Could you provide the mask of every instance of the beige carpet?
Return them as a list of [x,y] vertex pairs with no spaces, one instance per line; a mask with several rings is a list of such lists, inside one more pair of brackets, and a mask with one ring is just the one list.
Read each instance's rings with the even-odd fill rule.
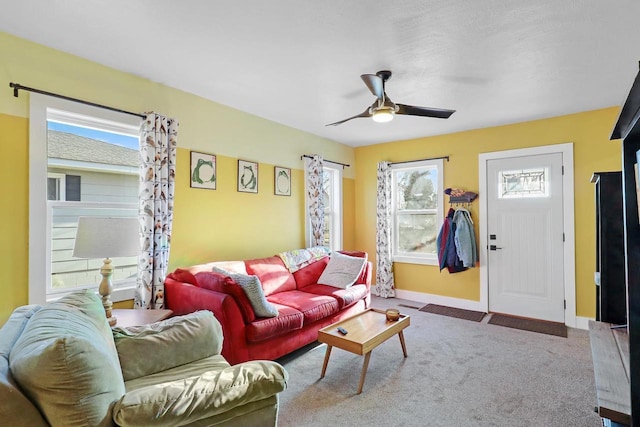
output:
[[380,308],[399,308],[401,312],[411,316],[411,326],[405,330],[408,358],[403,358],[399,339],[392,338],[375,349],[372,354],[363,393],[356,394],[363,358],[339,349],[333,349],[325,378],[319,379],[326,346],[312,345],[280,360],[290,374],[288,389],[280,395],[279,426],[431,426],[456,427],[461,426],[592,427],[601,426],[598,415],[594,413],[595,389],[588,335],[588,331],[569,329],[567,338],[529,332],[487,324],[486,318],[483,322],[475,322],[418,311],[399,304],[421,307],[419,303],[397,299],[374,298],[372,306]]

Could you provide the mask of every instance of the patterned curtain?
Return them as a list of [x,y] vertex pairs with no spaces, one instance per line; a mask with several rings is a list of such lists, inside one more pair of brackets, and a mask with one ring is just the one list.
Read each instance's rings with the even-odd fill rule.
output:
[[390,162],[383,162],[378,163],[377,174],[377,211],[376,234],[376,283],[373,289],[374,294],[384,298],[395,297],[395,292],[392,258],[392,229],[391,206],[391,171]]
[[172,225],[175,182],[175,166],[177,146],[177,137],[179,124],[176,120],[150,112],[141,125],[140,148],[140,164],[139,211],[141,244],[142,252],[140,256],[136,294],[134,298],[134,307],[143,309],[164,308],[164,282],[168,264]]
[[324,208],[323,185],[323,157],[318,155],[313,155],[307,165],[307,195],[309,222],[311,227],[309,247],[320,246],[324,246]]

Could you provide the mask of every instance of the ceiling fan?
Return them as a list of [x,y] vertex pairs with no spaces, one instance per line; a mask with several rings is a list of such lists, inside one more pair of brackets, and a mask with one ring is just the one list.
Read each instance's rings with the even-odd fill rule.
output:
[[377,122],[387,122],[392,120],[395,114],[438,118],[447,119],[456,111],[454,110],[433,108],[406,105],[392,102],[385,92],[385,82],[391,78],[392,72],[387,70],[383,70],[373,74],[362,74],[361,78],[372,93],[377,97],[376,101],[363,112],[352,117],[326,125],[327,126],[336,126],[356,118],[366,117],[370,117]]

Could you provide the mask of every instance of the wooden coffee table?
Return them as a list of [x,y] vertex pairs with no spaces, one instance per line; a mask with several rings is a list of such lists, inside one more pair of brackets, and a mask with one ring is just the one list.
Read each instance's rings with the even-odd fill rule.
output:
[[[379,345],[394,335],[398,334],[404,357],[408,357],[403,334],[403,330],[410,325],[410,316],[401,314],[398,321],[387,321],[384,310],[370,308],[363,312],[323,328],[318,333],[318,341],[327,344],[327,348],[320,378],[324,378],[332,348],[337,347],[352,353],[365,356],[358,389],[358,395],[362,392],[368,366],[372,350]],[[347,335],[342,335],[336,328],[341,327],[347,330]]]

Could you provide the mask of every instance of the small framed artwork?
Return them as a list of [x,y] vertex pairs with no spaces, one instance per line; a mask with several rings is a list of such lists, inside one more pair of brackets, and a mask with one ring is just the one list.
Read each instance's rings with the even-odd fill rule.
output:
[[258,193],[258,163],[242,160],[238,160],[238,173],[237,177],[238,183],[238,192]]
[[215,190],[216,188],[217,175],[216,164],[216,156],[211,154],[202,153],[191,151],[190,168],[191,175],[190,176],[190,188],[198,188]]
[[291,196],[291,169],[277,166],[275,166],[274,171],[274,194],[282,196]]

